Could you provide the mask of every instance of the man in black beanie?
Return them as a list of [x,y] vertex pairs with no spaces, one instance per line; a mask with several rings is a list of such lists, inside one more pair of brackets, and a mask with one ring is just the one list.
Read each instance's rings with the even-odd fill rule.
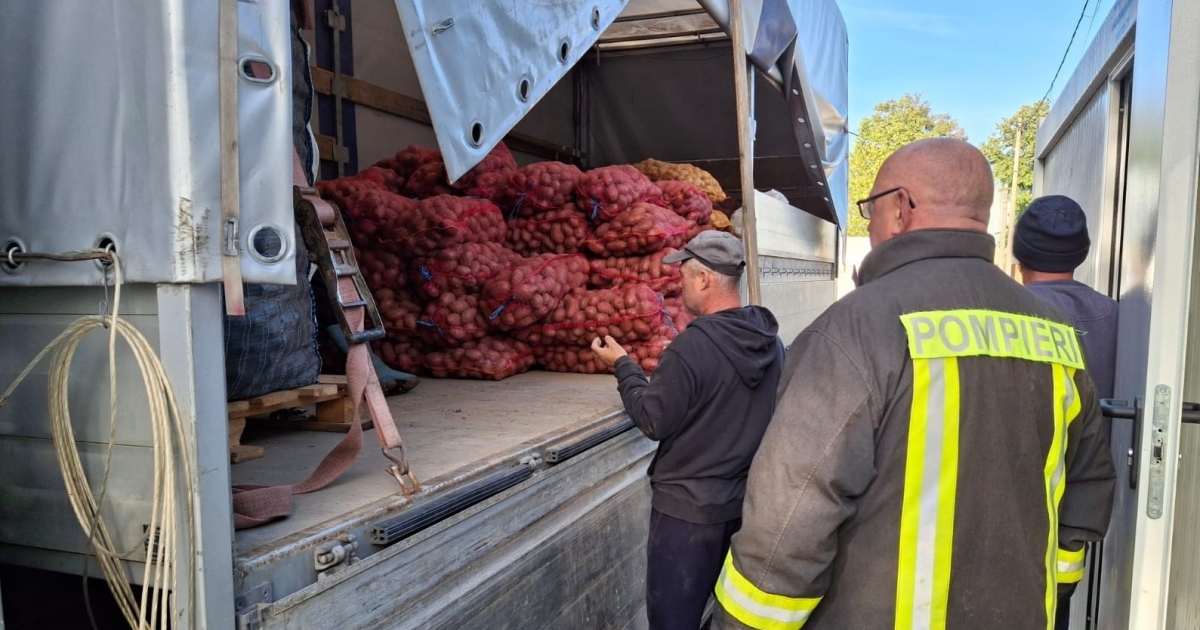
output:
[[1089,371],[1101,398],[1113,397],[1118,309],[1114,300],[1073,279],[1074,272],[1087,258],[1090,246],[1085,213],[1075,201],[1065,196],[1055,195],[1035,199],[1017,221],[1012,252],[1019,264],[1024,285],[1038,296],[1052,303],[1069,316],[1079,333]]
[[[1069,317],[1077,331],[1084,352],[1086,365],[1100,398],[1112,398],[1114,387],[1118,306],[1114,300],[1073,279],[1074,272],[1087,258],[1090,246],[1085,213],[1075,201],[1065,196],[1055,195],[1035,199],[1018,220],[1014,234],[1013,254],[1019,264],[1023,282],[1027,288],[1041,298],[1055,305]],[[1067,630],[1069,624],[1070,594],[1059,598],[1055,629]]]

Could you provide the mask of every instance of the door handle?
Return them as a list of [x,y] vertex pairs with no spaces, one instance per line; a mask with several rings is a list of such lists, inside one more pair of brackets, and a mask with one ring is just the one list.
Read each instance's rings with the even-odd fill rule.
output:
[[[1148,505],[1148,515],[1153,519],[1162,515],[1162,499],[1164,479],[1164,457],[1166,453],[1166,439],[1167,419],[1170,409],[1170,388],[1160,384],[1155,390],[1153,414],[1153,442],[1151,450],[1150,485],[1151,490]],[[1145,416],[1145,397],[1139,396],[1134,399],[1132,406],[1127,400],[1101,399],[1100,404],[1102,415],[1112,419],[1129,419],[1133,421],[1131,440],[1127,453],[1127,465],[1129,469],[1129,488],[1137,489],[1140,466],[1141,439],[1143,423]],[[1200,403],[1182,402],[1181,422],[1185,424],[1200,424]]]
[[1133,421],[1132,432],[1129,446],[1127,452],[1128,481],[1130,489],[1136,489],[1138,484],[1141,431],[1144,412],[1144,397],[1137,395],[1131,405],[1128,400],[1106,399],[1100,399],[1100,406],[1102,415],[1111,419],[1127,419]]

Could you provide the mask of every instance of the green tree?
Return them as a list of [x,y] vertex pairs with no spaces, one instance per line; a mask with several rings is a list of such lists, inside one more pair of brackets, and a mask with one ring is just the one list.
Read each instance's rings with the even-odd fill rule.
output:
[[1021,147],[1018,171],[1018,186],[1016,216],[1020,215],[1032,200],[1033,175],[1036,144],[1036,131],[1039,123],[1048,113],[1050,105],[1048,101],[1042,101],[1024,105],[1012,116],[1005,119],[996,126],[996,130],[983,144],[980,149],[991,163],[995,174],[1002,184],[1005,196],[1011,191],[1013,171],[1012,165],[1014,144],[1018,124],[1022,127]]
[[[934,112],[930,104],[918,92],[877,104],[872,114],[861,121],[849,158],[850,170],[849,190],[851,203],[868,196],[880,167],[885,159],[901,146],[920,139],[935,137],[953,137],[965,140],[965,134],[955,119],[947,114]],[[848,236],[867,236],[867,221],[860,216],[856,207],[851,206]]]

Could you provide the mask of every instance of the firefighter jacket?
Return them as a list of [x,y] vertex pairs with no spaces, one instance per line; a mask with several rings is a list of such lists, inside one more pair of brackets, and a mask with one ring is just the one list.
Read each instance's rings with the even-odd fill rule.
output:
[[1084,370],[1082,350],[1066,317],[993,266],[994,240],[984,232],[928,230],[903,234],[877,247],[862,263],[859,288],[831,307],[790,346],[774,415],[751,468],[743,519],[717,584],[716,628],[799,629],[1051,629],[1059,590],[1082,578],[1084,543],[1102,539],[1110,519],[1115,475],[1093,385]]

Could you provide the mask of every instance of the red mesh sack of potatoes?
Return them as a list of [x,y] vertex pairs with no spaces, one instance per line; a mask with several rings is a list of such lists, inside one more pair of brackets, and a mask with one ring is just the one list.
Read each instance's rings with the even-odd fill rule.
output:
[[490,198],[495,194],[504,190],[508,179],[517,168],[516,162],[506,145],[502,142],[496,145],[483,159],[452,184],[453,188],[459,190],[468,195]]
[[456,195],[458,191],[451,187],[448,181],[444,163],[440,162],[431,162],[418,167],[407,179],[403,191],[405,195],[423,199],[443,195]]
[[315,186],[322,199],[335,203],[347,217],[354,211],[352,199],[363,192],[370,190],[389,190],[381,183],[367,179],[347,178],[338,178],[340,179],[318,181]]
[[463,190],[464,194],[468,196],[488,199],[505,208],[509,208],[509,181],[514,169],[504,169],[480,174],[475,177],[471,186]]
[[355,248],[355,256],[365,281],[373,294],[383,289],[389,289],[398,290],[403,289],[408,285],[405,263],[400,257],[390,252],[369,248]]
[[378,167],[373,166],[361,171],[350,179],[361,182],[367,182],[394,193],[400,194],[404,190],[405,184],[405,178],[401,176],[394,171]]
[[686,311],[681,297],[670,297],[665,299],[663,304],[664,314],[664,323],[667,330],[672,336],[684,331],[694,318],[691,314]]
[[607,368],[598,361],[589,346],[575,345],[548,345],[544,346],[532,346],[538,364],[548,371],[588,374],[612,373],[614,371]]
[[468,243],[439,250],[427,256],[415,259],[409,269],[409,282],[416,294],[434,300],[444,293],[467,294],[477,293],[486,282],[523,258],[498,243]]
[[526,256],[546,253],[563,254],[579,253],[582,249],[584,242],[592,236],[592,230],[586,218],[572,205],[567,205],[558,210],[540,215],[535,218],[519,219],[510,222],[507,237],[508,247],[516,253]]
[[391,170],[407,179],[420,167],[433,162],[442,163],[443,159],[441,152],[437,149],[419,146],[414,144],[398,152],[394,156],[378,161],[375,166]]
[[584,244],[588,251],[598,257],[611,257],[634,256],[654,253],[666,247],[680,248],[686,244],[687,235],[693,225],[666,208],[650,203],[638,202],[606,223],[599,225],[595,230],[595,235]]
[[424,364],[434,376],[439,378],[454,377],[493,380],[500,380],[516,374],[526,372],[536,364],[531,348],[522,342],[500,337],[489,336],[475,341],[466,342],[462,347],[426,353]]
[[637,202],[654,201],[661,199],[661,191],[644,175],[629,165],[618,165],[594,169],[584,174],[578,182],[576,204],[594,224],[609,221]]
[[421,317],[417,319],[417,334],[424,341],[433,346],[446,347],[453,347],[482,338],[487,335],[489,328],[486,316],[479,304],[479,299],[473,295],[457,295],[450,293],[442,293],[437,300],[426,306]]
[[424,357],[429,350],[422,341],[414,338],[394,339],[390,337],[372,342],[372,348],[376,356],[391,368],[410,374],[423,374],[427,371],[424,366]]
[[558,255],[547,254],[523,259],[484,284],[482,294],[484,306],[489,313],[488,319],[494,329],[507,331],[532,325],[555,309],[565,294],[585,286],[589,269],[587,259],[580,255]]
[[676,252],[676,248],[668,247],[652,254],[640,256],[590,259],[590,267],[589,288],[615,288],[630,284],[647,284],[656,291],[666,296],[678,295],[681,291],[681,282],[680,267],[678,263],[668,264],[661,262],[664,257]]
[[503,242],[508,228],[497,206],[487,200],[441,195],[420,201],[413,212],[402,214],[389,234],[380,238],[381,242],[394,248],[399,254],[414,257],[427,256],[439,250],[456,245],[475,242]]
[[406,292],[386,288],[372,293],[385,327],[387,337],[396,340],[403,340],[413,338],[418,329],[417,320],[422,315],[423,307]]
[[417,201],[379,189],[364,189],[348,199],[348,206],[345,210],[347,228],[354,243],[362,248],[376,248],[394,238],[397,230],[402,223],[410,221],[417,208]]
[[647,285],[629,285],[618,289],[576,290],[566,295],[552,312],[538,323],[512,332],[513,337],[534,344],[586,345],[597,337],[611,336],[622,344],[651,339],[662,331],[664,320],[661,296]]
[[[610,374],[615,371],[597,361],[589,345],[585,346],[581,345],[550,345],[533,347],[538,364],[548,371],[590,374]],[[645,341],[622,345],[630,357],[649,375],[656,369],[660,358],[674,335],[664,334]]]
[[688,242],[703,230],[711,229],[710,221],[713,210],[712,202],[706,193],[694,185],[684,182],[672,180],[665,180],[654,183],[662,192],[662,205],[669,208],[680,216],[694,224],[687,237]]
[[651,340],[632,344],[626,347],[626,351],[633,360],[638,363],[646,374],[651,374],[657,367],[662,354],[673,339],[674,335],[664,335]]
[[512,211],[509,216],[529,218],[548,212],[554,212],[569,204],[574,204],[576,199],[576,189],[584,173],[575,166],[557,162],[538,162],[519,169],[511,175],[509,193]]

